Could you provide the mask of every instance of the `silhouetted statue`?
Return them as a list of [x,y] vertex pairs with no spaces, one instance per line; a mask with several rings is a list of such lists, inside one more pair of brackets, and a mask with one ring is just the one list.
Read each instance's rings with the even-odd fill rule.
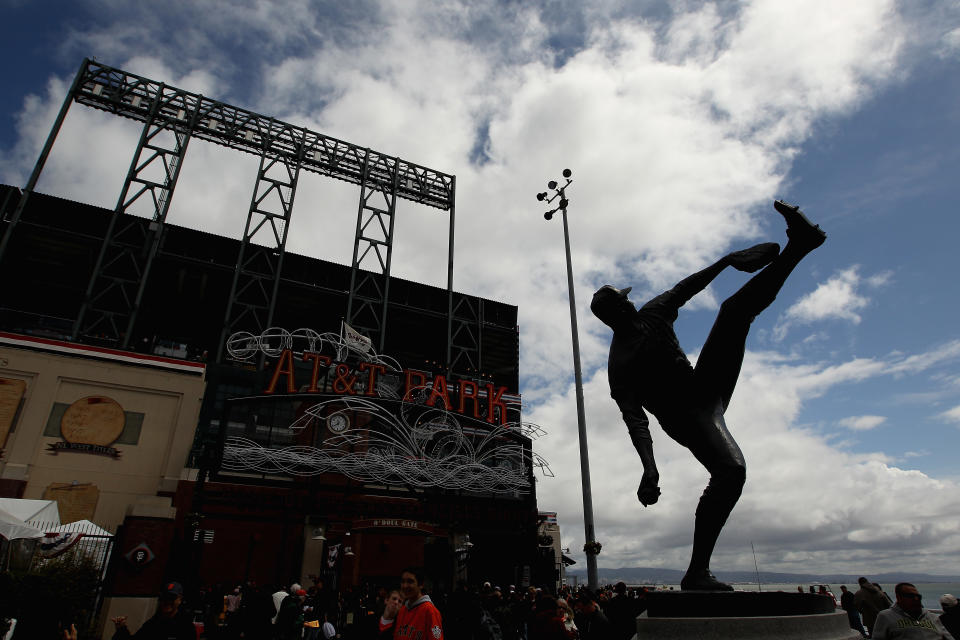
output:
[[[744,356],[746,335],[754,318],[773,302],[783,283],[802,258],[826,241],[826,234],[807,219],[797,207],[776,200],[774,207],[786,220],[788,241],[782,253],[776,243],[765,243],[727,255],[709,267],[682,280],[670,290],[650,300],[637,311],[626,296],[632,288],[618,289],[607,284],[595,293],[590,307],[594,314],[614,330],[608,364],[610,391],[617,403],[644,468],[637,495],[644,507],[656,503],[660,494],[659,481],[645,409],[653,413],[668,436],[690,450],[712,475],[697,507],[691,562],[680,586],[685,590],[733,590],[712,575],[709,566],[715,543],[742,490],[745,478],[745,463],[741,451],[725,425],[724,416],[737,381]],[[681,349],[673,328],[680,307],[704,288],[727,266],[750,273],[763,269],[723,304],[694,368]]]

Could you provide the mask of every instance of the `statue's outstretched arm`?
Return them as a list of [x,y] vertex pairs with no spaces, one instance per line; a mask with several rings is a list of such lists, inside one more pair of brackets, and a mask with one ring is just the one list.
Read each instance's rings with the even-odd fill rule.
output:
[[663,305],[677,310],[693,297],[704,289],[729,265],[728,258],[725,256],[710,266],[681,280],[673,288],[657,297],[653,300]]
[[651,300],[650,304],[656,304],[676,311],[694,296],[705,288],[728,266],[732,266],[738,270],[750,273],[754,272],[770,263],[779,254],[779,246],[775,243],[762,243],[743,250],[732,252],[705,269],[691,275],[677,283],[672,289]]

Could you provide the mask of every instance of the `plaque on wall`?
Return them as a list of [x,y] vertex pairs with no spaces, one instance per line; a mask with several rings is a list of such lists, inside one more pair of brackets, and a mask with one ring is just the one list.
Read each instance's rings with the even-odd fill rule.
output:
[[115,442],[123,433],[126,421],[126,413],[117,401],[105,396],[87,396],[74,402],[65,409],[60,420],[59,428],[63,441],[49,444],[48,452],[55,455],[59,452],[77,452],[98,454],[119,458],[120,451],[109,445]]
[[4,447],[9,434],[12,428],[26,388],[26,381],[17,379],[0,378],[0,448]]
[[53,483],[48,486],[43,495],[43,499],[56,501],[59,509],[61,523],[65,524],[81,520],[93,520],[99,497],[99,489],[93,484]]
[[117,440],[123,430],[125,419],[123,410],[119,403],[111,398],[104,396],[89,396],[72,403],[66,410],[61,421],[61,434],[66,442],[107,446]]

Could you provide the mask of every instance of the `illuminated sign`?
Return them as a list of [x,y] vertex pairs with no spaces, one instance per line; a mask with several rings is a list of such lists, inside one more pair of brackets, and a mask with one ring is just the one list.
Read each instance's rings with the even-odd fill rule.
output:
[[[231,400],[222,465],[223,470],[305,476],[335,472],[360,482],[505,493],[530,491],[533,468],[552,476],[547,462],[531,450],[530,440],[544,434],[540,426],[520,421],[520,397],[508,394],[505,387],[463,378],[454,379],[400,367],[396,360],[378,353],[354,336],[299,329],[293,332],[272,328],[257,337],[245,332],[232,335],[226,344],[230,356],[248,361],[261,353],[276,359],[264,395]],[[291,399],[299,404],[296,409],[276,410]],[[275,429],[288,429],[291,434],[274,438]]]
[[[236,360],[249,361],[261,353],[275,360],[270,381],[263,394],[330,393],[347,396],[399,398],[405,401],[416,400],[429,407],[440,406],[443,410],[501,425],[508,423],[508,405],[519,407],[519,397],[507,394],[507,387],[462,378],[448,380],[442,375],[434,375],[414,369],[403,369],[395,359],[375,353],[369,343],[345,323],[343,335],[335,333],[320,333],[304,327],[293,331],[275,327],[267,329],[259,336],[246,332],[237,332],[229,337],[226,344],[227,353]],[[295,364],[297,360],[311,364],[309,377],[297,376]],[[352,366],[346,362],[351,356],[360,362]]]
[[[402,399],[409,400],[420,394],[424,395],[423,405],[430,407],[442,405],[442,409],[485,420],[491,424],[505,424],[507,420],[507,406],[504,401],[505,386],[495,387],[490,383],[486,383],[482,392],[479,383],[469,379],[459,379],[448,382],[444,375],[429,376],[425,372],[406,369],[402,371],[403,388]],[[318,385],[321,375],[333,378],[330,387],[333,393],[351,396],[360,395],[371,397],[378,395],[378,378],[388,372],[387,365],[363,362],[354,367],[344,363],[335,363],[331,357],[313,352],[304,352],[300,359],[312,364],[309,385],[298,387],[295,376],[294,357],[292,349],[284,349],[275,363],[270,382],[264,393],[268,395],[276,393],[282,379],[284,383],[281,392],[294,395],[302,387],[304,393],[317,393],[323,391]]]
[[429,534],[436,533],[436,527],[415,520],[399,519],[391,519],[383,518],[381,519],[373,519],[353,521],[350,526],[353,531],[368,529],[380,529],[385,528],[413,530]]

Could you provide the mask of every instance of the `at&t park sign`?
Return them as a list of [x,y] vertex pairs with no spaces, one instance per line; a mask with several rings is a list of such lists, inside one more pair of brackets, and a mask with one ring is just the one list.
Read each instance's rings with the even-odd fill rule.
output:
[[[344,335],[330,333],[321,334],[309,329],[298,329],[292,332],[279,328],[266,329],[259,337],[247,332],[234,333],[227,342],[227,351],[235,360],[250,360],[259,353],[275,359],[269,384],[263,391],[264,395],[282,394],[334,394],[346,396],[387,397],[453,412],[494,425],[505,425],[508,421],[508,404],[519,409],[519,397],[506,394],[507,387],[461,378],[448,380],[444,375],[432,375],[420,370],[401,368],[394,359],[374,354],[368,339],[345,325]],[[298,377],[295,364],[297,360],[311,364],[309,378]],[[348,359],[359,360],[355,365],[343,361]]]
[[[226,346],[229,355],[236,360],[250,361],[262,354],[273,359],[271,378],[260,399],[303,399],[288,427],[295,440],[288,445],[236,435],[226,438],[222,464],[224,469],[302,475],[336,472],[360,481],[423,487],[442,487],[475,491],[526,493],[530,488],[533,468],[552,476],[548,465],[528,443],[544,433],[540,426],[520,420],[520,397],[507,393],[506,387],[464,378],[449,379],[445,376],[401,367],[395,359],[375,352],[368,340],[344,324],[342,333],[318,333],[307,328],[290,331],[272,327],[258,336],[243,331],[230,336]],[[241,414],[252,409],[242,408],[258,401],[258,397],[228,400]],[[321,429],[319,439],[304,441],[299,435],[311,426]],[[249,424],[242,416],[231,416],[228,421]]]

